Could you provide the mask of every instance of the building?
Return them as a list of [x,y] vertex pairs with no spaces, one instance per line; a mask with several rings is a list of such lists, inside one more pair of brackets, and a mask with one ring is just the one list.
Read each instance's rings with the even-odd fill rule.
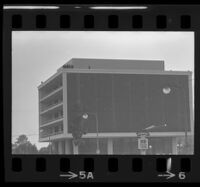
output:
[[[51,142],[53,147],[52,153],[59,154],[96,154],[96,150],[103,154],[139,154],[137,133],[147,128],[150,134],[147,154],[181,154],[182,148],[187,144],[189,148],[186,154],[193,154],[193,117],[191,72],[187,71],[165,71],[164,66],[164,61],[158,60],[130,60],[98,59],[77,59],[73,58],[68,62],[58,69],[56,73],[38,86],[39,96],[39,142]],[[74,116],[78,112],[90,116],[85,120],[84,124],[87,130],[87,134],[83,135],[81,146],[74,146],[73,139],[70,129]]]

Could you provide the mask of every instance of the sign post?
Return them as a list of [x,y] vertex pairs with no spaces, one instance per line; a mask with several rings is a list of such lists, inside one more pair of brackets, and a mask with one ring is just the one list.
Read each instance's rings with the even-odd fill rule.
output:
[[146,155],[146,151],[148,150],[148,138],[146,138],[150,135],[149,134],[148,132],[139,132],[141,133],[137,133],[138,141],[138,149],[140,150],[140,154],[142,155]]

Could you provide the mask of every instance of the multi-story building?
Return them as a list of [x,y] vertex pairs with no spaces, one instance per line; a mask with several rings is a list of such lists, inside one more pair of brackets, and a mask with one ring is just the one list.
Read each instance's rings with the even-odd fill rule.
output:
[[[142,131],[142,129],[149,128],[150,135],[149,140],[149,148],[146,154],[179,154],[186,141],[190,148],[188,154],[192,154],[193,142],[193,118],[192,91],[191,72],[187,71],[165,71],[164,66],[164,61],[158,60],[119,60],[97,59],[72,59],[56,71],[56,73],[47,80],[41,83],[38,88],[39,92],[39,142],[52,142],[52,153],[61,154],[96,154],[97,146],[101,154],[139,154],[137,138],[137,132]],[[81,146],[74,146],[70,127],[73,123],[73,116],[78,112],[89,115],[88,119],[84,123],[87,130],[87,134],[83,135]]]

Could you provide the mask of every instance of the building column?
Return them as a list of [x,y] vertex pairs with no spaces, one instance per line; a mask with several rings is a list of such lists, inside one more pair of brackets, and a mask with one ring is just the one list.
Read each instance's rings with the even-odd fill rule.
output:
[[58,152],[58,145],[56,141],[52,141],[52,151],[51,149],[52,153],[53,154],[57,154]]
[[107,149],[108,155],[112,155],[113,153],[113,140],[112,139],[108,139]]
[[58,154],[63,154],[64,152],[63,145],[63,141],[59,140],[61,141],[58,141]]
[[72,142],[73,146],[73,154],[78,154],[79,153],[78,146],[77,146],[73,143]]
[[72,154],[72,152],[71,147],[72,147],[70,139],[67,139],[64,141],[65,145],[65,154]]
[[176,137],[172,137],[172,154],[177,155],[178,154],[177,147],[177,138]]
[[67,105],[68,107],[67,102],[67,74],[68,73],[64,72],[63,71],[62,76],[63,92],[63,131],[64,135],[67,135],[69,133],[68,130],[68,118],[67,120],[68,115],[66,114],[68,114],[67,109]]

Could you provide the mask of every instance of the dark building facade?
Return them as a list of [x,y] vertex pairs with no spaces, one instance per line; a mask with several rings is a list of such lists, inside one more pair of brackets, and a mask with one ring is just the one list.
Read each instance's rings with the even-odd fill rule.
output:
[[[121,60],[91,59],[73,59],[58,70],[56,74],[39,86],[40,130],[40,141],[51,141],[53,145],[55,153],[64,154],[97,154],[97,148],[100,154],[140,154],[138,147],[138,138],[137,133],[147,129],[149,134],[148,141],[149,148],[146,150],[146,154],[181,154],[186,144],[190,146],[184,154],[192,154],[193,140],[193,124],[191,72],[171,71],[164,71],[164,61]],[[72,129],[76,115],[87,115],[87,119],[83,121],[83,125],[86,132],[83,136],[80,146],[73,145]]]

